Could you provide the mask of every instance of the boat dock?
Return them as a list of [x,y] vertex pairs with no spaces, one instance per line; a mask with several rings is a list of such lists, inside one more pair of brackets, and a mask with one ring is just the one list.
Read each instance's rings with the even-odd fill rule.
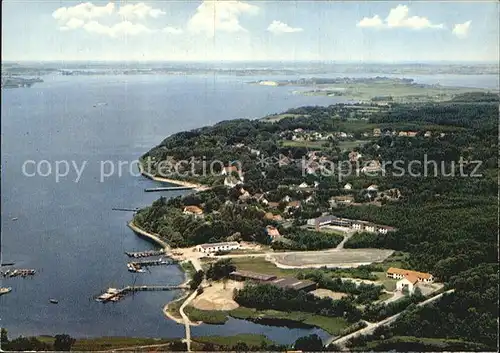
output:
[[187,186],[178,186],[174,187],[164,187],[146,188],[143,190],[146,192],[153,192],[166,191],[185,190],[190,190],[195,189],[195,187]]
[[145,285],[141,286],[127,286],[123,288],[119,289],[115,288],[110,288],[104,293],[100,295],[95,300],[103,303],[110,302],[116,302],[123,298],[127,294],[140,291],[166,291],[182,289],[186,289],[189,288],[185,285]]
[[32,276],[36,274],[36,270],[32,269],[15,269],[11,270],[8,270],[4,272],[0,271],[0,275],[1,275],[4,277],[16,277],[20,276],[23,277]]
[[162,249],[158,250],[150,250],[138,252],[125,252],[126,255],[133,258],[140,258],[156,256],[162,255],[166,252]]
[[144,267],[155,266],[166,265],[170,265],[174,263],[175,262],[167,260],[161,259],[157,259],[159,260],[142,261],[138,262],[131,262],[127,263],[127,267],[129,271],[134,272],[144,272]]

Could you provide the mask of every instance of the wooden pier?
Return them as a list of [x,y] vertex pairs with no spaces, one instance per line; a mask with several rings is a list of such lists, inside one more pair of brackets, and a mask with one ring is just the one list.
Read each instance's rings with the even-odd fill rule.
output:
[[19,276],[24,278],[28,276],[33,276],[36,274],[36,270],[34,269],[11,269],[13,270],[8,270],[4,272],[0,271],[0,275],[2,275],[4,277],[17,277]]
[[175,263],[173,260],[169,260],[159,259],[157,260],[143,261],[135,262],[131,262],[127,263],[127,267],[130,272],[145,272],[143,268],[146,267],[152,266],[171,265]]
[[146,192],[154,192],[167,191],[186,190],[190,190],[195,189],[195,187],[187,186],[178,186],[174,187],[164,187],[146,188],[143,190]]
[[141,258],[146,257],[159,256],[165,254],[165,251],[162,249],[158,250],[151,250],[136,252],[125,252],[126,255],[133,258]]
[[183,289],[189,288],[185,285],[144,285],[142,286],[127,286],[123,288],[119,289],[109,287],[107,291],[96,298],[96,301],[103,302],[103,303],[110,302],[116,302],[123,298],[127,294],[140,291],[167,291]]

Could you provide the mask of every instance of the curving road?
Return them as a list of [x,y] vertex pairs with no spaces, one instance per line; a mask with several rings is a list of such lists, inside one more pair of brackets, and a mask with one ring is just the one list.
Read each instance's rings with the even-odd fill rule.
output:
[[[360,335],[364,335],[371,334],[377,327],[386,325],[391,323],[397,319],[400,315],[406,311],[405,309],[399,313],[375,323],[364,321],[367,325],[366,327],[345,336],[335,339],[335,337],[332,337],[325,342],[325,345],[333,344],[337,345],[343,349],[345,349],[345,345],[350,338],[356,337]],[[417,306],[423,306],[433,302],[441,298],[445,294],[454,292],[454,289],[452,289],[432,297],[422,302],[417,304]]]

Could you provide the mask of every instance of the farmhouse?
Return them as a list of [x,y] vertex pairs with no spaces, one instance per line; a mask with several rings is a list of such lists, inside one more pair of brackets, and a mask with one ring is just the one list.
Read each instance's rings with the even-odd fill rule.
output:
[[203,210],[200,207],[196,206],[185,206],[183,210],[183,214],[199,216],[203,214]]
[[413,276],[417,278],[418,282],[422,282],[426,283],[433,282],[434,279],[432,274],[415,271],[397,268],[391,267],[387,270],[386,276],[390,278],[397,279],[402,279],[406,277],[404,276]]
[[401,291],[402,291],[406,288],[408,291],[410,295],[414,293],[415,289],[419,282],[417,277],[412,274],[408,274],[410,275],[405,275],[403,279],[399,280],[396,284],[396,290]]
[[200,252],[207,253],[213,253],[221,251],[228,251],[238,249],[240,249],[240,244],[237,242],[223,242],[219,243],[209,243],[203,244],[196,246],[196,250]]

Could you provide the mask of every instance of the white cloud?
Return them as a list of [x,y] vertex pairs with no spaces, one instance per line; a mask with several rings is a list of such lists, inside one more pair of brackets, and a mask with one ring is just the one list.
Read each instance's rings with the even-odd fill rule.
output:
[[391,9],[384,22],[382,21],[379,15],[376,15],[371,18],[365,17],[357,23],[357,27],[386,28],[395,28],[424,29],[426,28],[441,29],[445,28],[443,24],[433,24],[428,18],[417,16],[408,17],[409,9],[407,5],[399,5],[396,7]]
[[259,9],[257,6],[240,1],[204,1],[197,9],[195,14],[188,21],[187,27],[190,32],[197,33],[205,33],[208,37],[213,37],[216,31],[231,32],[229,33],[240,32],[246,32],[246,29],[242,27],[239,21],[240,16],[244,14],[253,15],[257,13]]
[[88,2],[86,3],[81,3],[77,5],[69,7],[61,7],[55,10],[52,14],[53,17],[62,23],[65,24],[72,19],[88,20],[105,16],[110,15],[114,12],[114,4],[111,2],[104,6],[98,6]]
[[152,32],[154,31],[145,26],[141,24],[135,24],[128,21],[123,21],[118,23],[111,26],[102,25],[102,24],[96,21],[90,21],[83,26],[84,30],[90,33],[105,35],[115,38],[116,37],[129,35],[132,36],[144,33]]
[[464,23],[460,24],[455,24],[453,29],[452,32],[453,34],[462,39],[467,37],[468,36],[469,28],[470,30],[471,21],[469,20]]
[[118,13],[121,16],[127,19],[137,18],[139,19],[143,19],[147,17],[157,18],[162,15],[164,15],[167,13],[159,9],[155,9],[141,2],[136,4],[128,4],[120,7]]
[[268,31],[274,34],[288,33],[301,32],[304,30],[301,28],[296,28],[292,27],[287,24],[280,21],[275,20],[268,26],[267,31]]
[[85,21],[82,20],[77,18],[71,18],[71,19],[67,21],[65,25],[60,27],[60,30],[64,30],[62,31],[76,29],[81,27],[84,25]]
[[359,27],[382,27],[383,25],[383,23],[379,15],[375,15],[371,18],[365,17],[356,25]]
[[164,33],[173,34],[179,34],[183,33],[183,30],[179,28],[174,27],[170,27],[168,26],[162,29],[163,34]]

